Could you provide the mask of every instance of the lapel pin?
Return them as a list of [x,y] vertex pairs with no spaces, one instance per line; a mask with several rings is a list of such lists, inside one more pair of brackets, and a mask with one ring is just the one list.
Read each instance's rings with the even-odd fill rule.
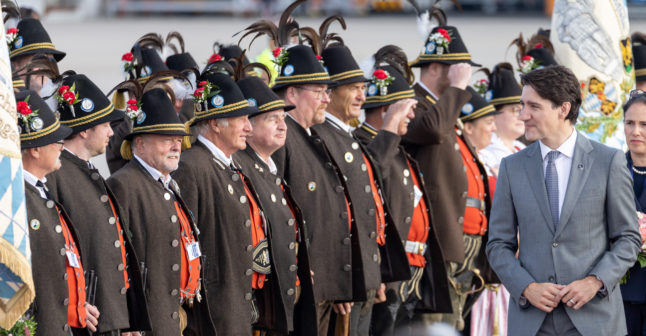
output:
[[578,168],[579,170],[583,170],[584,169],[584,165],[580,163],[579,165],[578,163]]

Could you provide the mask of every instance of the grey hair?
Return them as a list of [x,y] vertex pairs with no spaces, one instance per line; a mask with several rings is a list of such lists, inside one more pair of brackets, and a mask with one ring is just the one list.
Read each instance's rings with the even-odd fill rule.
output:
[[[210,129],[209,124],[209,120],[204,120],[199,122],[193,126],[197,131],[197,133],[204,136],[209,130]],[[223,118],[221,119],[215,119],[216,124],[221,127],[228,127],[229,123],[228,118]]]

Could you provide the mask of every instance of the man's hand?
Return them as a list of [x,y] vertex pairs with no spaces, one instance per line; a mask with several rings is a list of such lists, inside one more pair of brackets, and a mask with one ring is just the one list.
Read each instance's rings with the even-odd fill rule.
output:
[[417,104],[417,100],[413,99],[402,99],[388,106],[388,108],[383,118],[382,129],[390,132],[396,134],[401,135],[403,134],[399,134],[399,126],[404,119],[410,116],[414,117],[414,113],[413,111]]
[[376,295],[374,301],[375,304],[381,303],[386,301],[386,296],[385,291],[386,293],[386,287],[384,283],[381,283],[380,288],[376,291]]
[[98,320],[100,313],[97,307],[87,303],[85,305],[87,321],[87,327],[90,331],[95,332],[97,331],[98,321]]
[[590,275],[583,279],[575,281],[566,286],[561,290],[560,294],[562,298],[561,301],[573,309],[578,310],[593,298],[603,286],[603,283],[596,276]]
[[337,303],[333,304],[333,309],[335,313],[342,315],[350,314],[351,308],[354,304],[353,302],[346,302],[342,303]]
[[448,73],[448,77],[450,84],[450,86],[465,90],[471,78],[471,65],[467,63],[458,63],[450,66]]
[[562,297],[561,290],[566,286],[550,283],[541,283],[531,282],[524,290],[522,294],[533,306],[549,314],[553,309],[557,307]]

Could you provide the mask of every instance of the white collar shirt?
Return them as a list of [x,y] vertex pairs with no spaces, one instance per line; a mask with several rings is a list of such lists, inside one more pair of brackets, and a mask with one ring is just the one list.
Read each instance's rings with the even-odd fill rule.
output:
[[[558,177],[559,199],[559,218],[566,193],[570,174],[577,137],[577,132],[573,129],[571,134],[564,143],[563,143],[556,149],[559,153],[558,157],[555,160],[555,165]],[[545,176],[545,174],[548,162],[547,155],[552,149],[545,145],[539,140],[540,149],[543,162],[543,171]]]

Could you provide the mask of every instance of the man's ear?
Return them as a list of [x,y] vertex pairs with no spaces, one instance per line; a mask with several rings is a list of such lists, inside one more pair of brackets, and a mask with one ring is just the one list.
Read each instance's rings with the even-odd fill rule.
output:
[[569,102],[563,102],[560,107],[559,114],[559,118],[565,120],[570,111],[571,107],[571,103]]
[[209,128],[210,129],[217,134],[221,133],[220,132],[220,129],[216,119],[210,119],[206,121]]
[[474,127],[473,122],[464,122],[463,125],[463,132],[467,135],[472,135],[473,133]]

